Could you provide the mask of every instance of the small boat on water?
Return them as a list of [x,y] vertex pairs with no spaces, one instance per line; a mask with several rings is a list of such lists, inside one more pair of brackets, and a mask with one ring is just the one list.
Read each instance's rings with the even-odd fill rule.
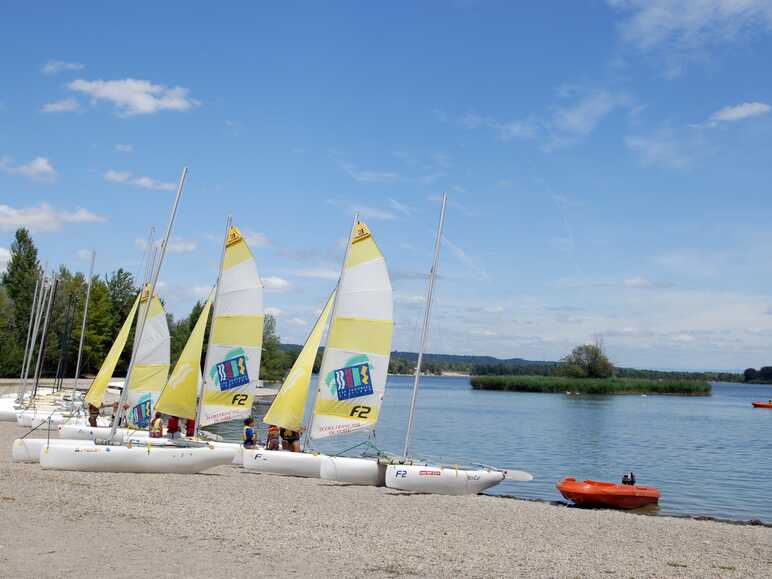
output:
[[756,401],[752,402],[752,406],[756,408],[767,408],[772,409],[772,400],[768,402],[766,402]]
[[556,484],[557,488],[566,499],[570,500],[579,506],[615,508],[622,509],[633,509],[652,504],[657,504],[661,494],[659,490],[654,487],[631,484],[618,484],[607,482],[589,480],[579,481],[572,477],[567,477]]

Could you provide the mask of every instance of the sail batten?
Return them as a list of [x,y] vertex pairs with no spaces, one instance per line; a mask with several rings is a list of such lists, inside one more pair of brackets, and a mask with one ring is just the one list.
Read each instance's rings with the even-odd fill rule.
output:
[[199,423],[203,426],[245,417],[250,414],[259,375],[264,323],[263,289],[254,257],[238,228],[231,226],[227,233],[221,273],[218,283],[207,360],[203,378],[204,382]]
[[384,257],[364,222],[357,222],[354,227],[338,289],[338,294],[318,381],[311,434],[316,439],[375,428],[378,419],[386,383],[393,331],[393,309],[392,290]]

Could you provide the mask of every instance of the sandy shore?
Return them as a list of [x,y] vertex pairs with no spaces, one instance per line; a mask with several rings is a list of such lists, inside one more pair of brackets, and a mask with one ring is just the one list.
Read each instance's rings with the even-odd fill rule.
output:
[[648,517],[608,511],[591,511],[486,496],[462,497],[415,495],[379,488],[345,486],[321,481],[251,474],[233,467],[221,467],[203,475],[128,475],[43,471],[37,466],[10,463],[10,445],[20,430],[15,424],[0,424],[0,577],[115,575],[125,577],[150,576],[288,576],[349,577],[369,576],[494,577],[551,576],[559,577],[772,576],[772,529],[661,517]]

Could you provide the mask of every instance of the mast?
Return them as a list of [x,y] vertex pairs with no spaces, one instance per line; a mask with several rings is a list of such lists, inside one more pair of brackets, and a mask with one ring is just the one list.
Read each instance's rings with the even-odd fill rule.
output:
[[36,348],[40,323],[42,319],[42,312],[44,308],[44,304],[47,298],[47,292],[49,288],[47,285],[48,280],[45,276],[45,269],[41,273],[41,282],[34,322],[32,335],[30,343],[30,348],[28,353],[25,371],[19,395],[19,403],[23,403],[23,399],[26,393],[27,387],[27,381],[29,377],[33,356]]
[[46,311],[43,326],[41,333],[40,349],[39,350],[36,364],[35,379],[32,394],[32,400],[36,396],[45,356],[45,349],[51,312],[58,283],[58,278],[54,275],[52,278],[51,287],[48,296],[48,303],[46,307]]
[[[148,293],[147,303],[137,329],[137,334],[123,389],[122,389],[116,416],[111,428],[109,439],[113,441],[118,426],[125,414],[124,406],[127,400],[131,376],[136,356],[150,308],[158,278],[176,216],[177,211],[187,173],[187,167],[183,167],[176,194],[167,225],[165,235],[161,244],[157,264],[154,265]],[[146,291],[143,286],[142,291]]]
[[413,425],[417,394],[419,387],[423,354],[428,326],[430,318],[434,287],[436,278],[445,214],[447,199],[447,194],[443,194],[439,221],[435,243],[433,259],[429,277],[426,302],[423,323],[420,335],[419,348],[409,415],[403,453],[403,458],[407,458]]
[[211,309],[211,325],[204,366],[204,370],[201,376],[197,402],[196,411],[194,418],[194,426],[197,432],[206,388],[206,372],[209,366],[209,362],[211,353],[211,346],[216,309],[223,269],[228,237],[232,223],[232,216],[229,215],[226,219],[225,236],[224,234],[221,256],[213,301]]
[[88,311],[95,259],[95,250],[92,249],[90,266],[86,292],[83,316],[81,327],[81,331],[75,373],[75,378],[73,388],[73,393],[77,388],[81,365],[82,353],[84,342]]
[[[354,231],[359,220],[359,212],[355,211],[352,225],[350,229],[339,278],[335,291],[335,296],[330,314],[330,328],[334,321],[340,295],[340,291],[344,277],[346,266],[350,252]],[[305,434],[304,447],[307,445],[312,428],[315,415],[314,410],[317,398],[318,384],[313,390],[313,395],[311,407],[312,414]],[[326,342],[320,368],[324,366],[324,362],[328,351]],[[327,338],[329,340],[329,328]]]
[[36,283],[30,313],[30,318],[28,326],[28,332],[26,340],[24,355],[22,362],[22,366],[20,376],[19,386],[17,390],[17,399],[20,396],[23,382],[25,377],[25,373],[27,366],[28,355],[34,322],[37,305],[38,294],[41,283],[41,278],[39,274],[36,278]]

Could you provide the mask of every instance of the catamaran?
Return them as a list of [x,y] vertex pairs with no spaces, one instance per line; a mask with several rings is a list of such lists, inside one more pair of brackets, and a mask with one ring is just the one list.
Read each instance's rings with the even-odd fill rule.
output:
[[[263,422],[300,432],[313,365],[327,319],[331,320],[314,399],[313,410],[306,436],[313,440],[363,431],[373,431],[378,419],[386,384],[393,328],[392,289],[384,257],[374,240],[371,231],[356,215],[350,232],[337,288],[323,309],[300,354]],[[244,449],[243,465],[248,470],[266,473],[319,478],[323,455],[313,452],[290,452],[258,449],[250,450]]]

